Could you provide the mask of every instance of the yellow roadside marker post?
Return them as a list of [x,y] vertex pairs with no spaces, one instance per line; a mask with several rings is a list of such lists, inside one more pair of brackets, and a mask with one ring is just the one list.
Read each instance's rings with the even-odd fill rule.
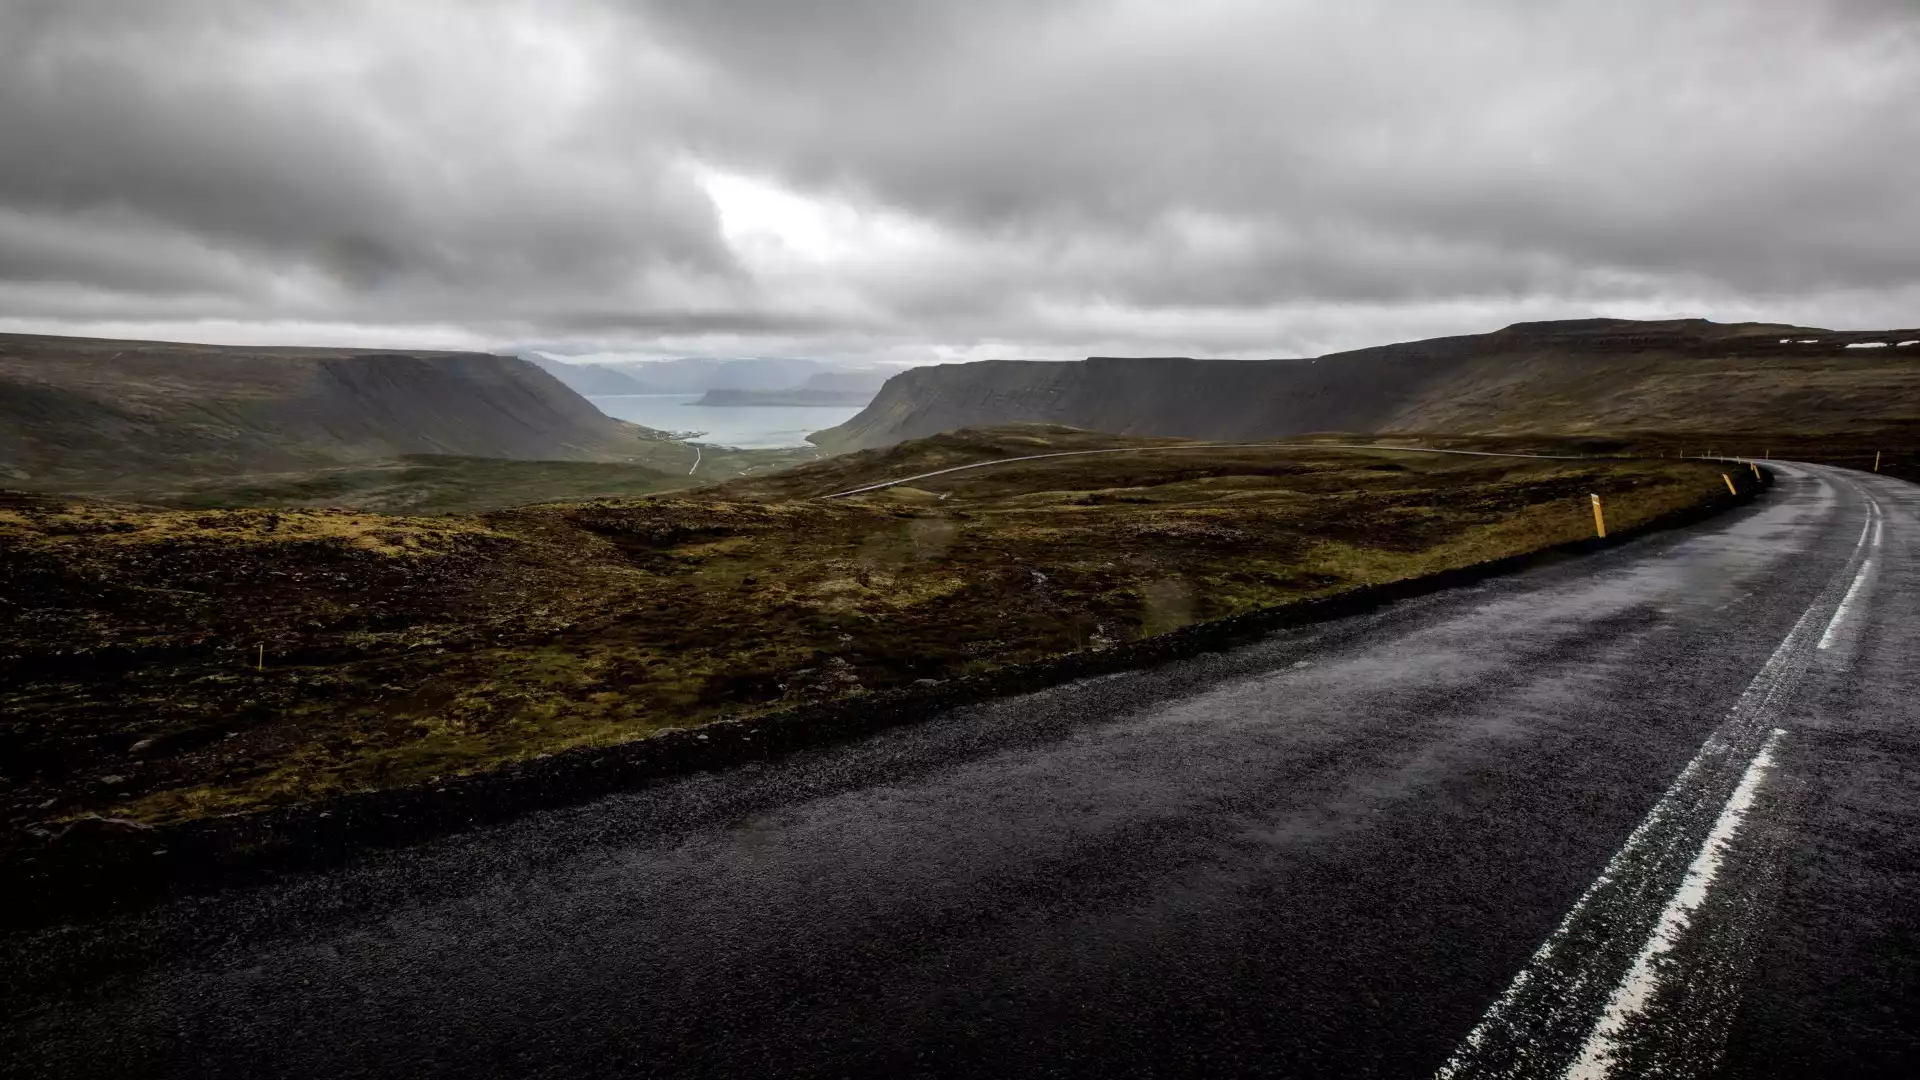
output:
[[1756,463],[1749,462],[1756,480],[1762,479],[1762,475]]
[[1881,451],[1876,451],[1875,459],[1873,469],[1874,473],[1880,471],[1881,457]]
[[1605,538],[1607,534],[1604,518],[1601,498],[1596,494],[1590,494],[1591,503],[1596,531],[1599,538]]
[[1731,494],[1737,495],[1738,493],[1733,481],[1731,479],[1729,474],[1723,472],[1723,479]]
[[263,643],[258,646],[258,650],[256,669],[258,671],[263,671],[264,663],[264,645]]

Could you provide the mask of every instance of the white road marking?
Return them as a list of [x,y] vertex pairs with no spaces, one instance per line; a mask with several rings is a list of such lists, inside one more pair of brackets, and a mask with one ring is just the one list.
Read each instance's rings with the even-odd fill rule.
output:
[[696,444],[696,459],[689,471],[688,475],[691,476],[697,469],[700,463],[703,451],[700,446]]
[[[1819,650],[1829,649],[1836,639],[1837,631],[1856,600],[1867,579],[1874,563],[1871,557],[1864,561],[1834,613],[1817,644]],[[1877,503],[1869,498],[1868,506],[1869,514],[1855,548],[1856,554],[1866,545],[1870,534],[1873,538],[1872,545],[1877,548],[1880,542],[1882,513]]]
[[[1717,727],[1562,920],[1439,1071],[1435,1080],[1491,1075],[1475,1062],[1483,1043],[1496,1035],[1528,1042],[1527,1017],[1517,1014],[1521,999],[1536,979],[1534,971],[1545,973],[1557,967],[1561,951],[1584,944],[1573,929],[1587,919],[1595,898],[1658,848],[1668,825],[1682,819],[1693,803],[1695,781],[1736,746],[1753,725],[1771,720],[1795,679],[1798,648],[1823,605],[1816,599],[1803,613],[1750,682],[1722,724]],[[1573,1006],[1554,995],[1547,1007],[1565,1010]],[[1582,973],[1580,982],[1590,978],[1593,973]],[[1544,976],[1549,989],[1555,980]]]
[[[1721,869],[1731,839],[1749,823],[1758,793],[1775,763],[1785,729],[1783,713],[1816,656],[1814,628],[1826,622],[1825,642],[1859,600],[1873,566],[1864,546],[1884,515],[1868,495],[1869,516],[1846,562],[1814,597],[1715,730],[1437,1073],[1437,1080],[1536,1077],[1551,1071],[1575,1080],[1606,1077],[1625,1063],[1616,1060],[1633,1019],[1670,1004],[1665,985],[1682,991],[1702,973],[1684,968],[1672,954],[1681,939],[1719,932],[1698,919],[1702,903],[1731,887]],[[1687,1017],[1689,1025],[1723,1025],[1728,1017],[1719,1011]],[[1684,1012],[1693,998],[1683,992],[1671,1002]],[[1717,807],[1718,817],[1710,822],[1703,816]]]
[[1661,913],[1660,919],[1625,977],[1616,988],[1602,1016],[1576,1058],[1563,1075],[1569,1080],[1604,1080],[1612,1073],[1620,1036],[1627,1023],[1642,1013],[1663,981],[1656,962],[1676,945],[1717,878],[1725,853],[1743,823],[1759,789],[1773,765],[1773,753],[1786,731],[1775,727],[1750,762],[1687,871],[1685,877]]
[[1834,613],[1817,645],[1818,649],[1824,650],[1830,648],[1835,639],[1837,630],[1851,609],[1873,566],[1874,560],[1870,558],[1864,561],[1860,569]]

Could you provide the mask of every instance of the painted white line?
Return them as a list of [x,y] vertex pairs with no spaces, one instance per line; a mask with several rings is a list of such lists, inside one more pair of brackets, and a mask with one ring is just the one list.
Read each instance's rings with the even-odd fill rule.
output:
[[1702,746],[1437,1073],[1437,1080],[1503,1079],[1549,1075],[1590,1078],[1621,1067],[1614,1059],[1635,1016],[1670,1002],[1682,1012],[1711,1010],[1682,1018],[1697,1035],[1731,1021],[1722,1006],[1687,993],[1694,980],[1717,976],[1688,968],[1673,951],[1678,939],[1717,935],[1721,926],[1698,921],[1701,902],[1739,885],[1721,876],[1726,840],[1749,819],[1755,793],[1773,765],[1786,711],[1800,683],[1813,668],[1815,628],[1840,616],[1846,597],[1857,600],[1871,562],[1861,552],[1880,511],[1869,496],[1869,518],[1845,563],[1828,579]]
[[1835,639],[1837,631],[1850,610],[1865,582],[1873,566],[1873,559],[1869,558],[1864,562],[1834,613],[1817,644],[1817,648],[1823,650],[1830,648]]
[[1883,520],[1876,520],[1874,524],[1873,538],[1871,544],[1872,547],[1877,548],[1881,546],[1882,530]]
[[696,443],[696,459],[689,471],[688,476],[693,475],[701,461],[703,451]]
[[1786,731],[1775,727],[1753,757],[1654,928],[1629,971],[1616,988],[1603,1014],[1564,1076],[1569,1080],[1604,1080],[1612,1074],[1621,1033],[1630,1021],[1641,1014],[1659,987],[1663,976],[1656,966],[1660,957],[1673,949],[1712,888],[1730,844],[1744,822],[1759,789],[1774,764],[1774,752]]
[[[1817,598],[1798,619],[1741,694],[1725,722],[1715,729],[1557,926],[1539,946],[1502,995],[1491,1006],[1435,1076],[1441,1080],[1487,1075],[1475,1061],[1488,1039],[1527,1039],[1526,1023],[1516,1011],[1536,980],[1534,971],[1549,972],[1558,966],[1561,950],[1582,945],[1573,928],[1584,923],[1597,898],[1657,848],[1667,827],[1684,816],[1697,798],[1696,781],[1734,747],[1751,725],[1768,720],[1794,681],[1796,655],[1822,604]],[[1571,1007],[1560,994],[1546,1007],[1563,1010]],[[1556,984],[1551,974],[1542,978],[1549,990]]]

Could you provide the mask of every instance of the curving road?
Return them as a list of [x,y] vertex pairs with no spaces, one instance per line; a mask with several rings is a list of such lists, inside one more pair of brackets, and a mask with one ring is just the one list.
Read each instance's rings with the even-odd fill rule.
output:
[[1782,482],[1764,501],[1699,526],[1204,657],[983,705],[753,769],[676,781],[287,880],[7,942],[5,1073],[18,1076],[1310,1076],[1315,1077],[1910,1076],[1920,1072],[1920,825],[1920,485],[1822,467],[1776,463]]

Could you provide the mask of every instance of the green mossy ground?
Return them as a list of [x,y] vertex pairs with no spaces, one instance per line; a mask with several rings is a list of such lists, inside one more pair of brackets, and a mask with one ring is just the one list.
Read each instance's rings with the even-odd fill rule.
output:
[[1722,489],[1719,466],[1671,461],[1554,462],[1365,451],[1239,449],[1115,455],[994,466],[848,500],[803,497],[947,463],[1127,441],[1050,429],[963,433],[677,496],[537,505],[463,517],[406,517],[342,510],[154,510],[33,496],[0,499],[0,697],[9,815],[17,822],[95,811],[168,821],[433,779],[577,746],[613,743],[712,720],[1109,645],[1252,609],[1534,550],[1591,534],[1587,493],[1602,493],[1615,529],[1694,504]]
[[278,474],[259,474],[169,482],[136,478],[120,488],[104,480],[86,493],[165,507],[197,509],[347,507],[396,514],[473,514],[535,502],[646,495],[679,490],[722,479],[786,467],[818,456],[814,450],[745,450],[701,445],[697,473],[688,475],[696,450],[691,444],[664,441],[635,444],[643,453],[635,462],[534,461],[414,454],[390,461]]

